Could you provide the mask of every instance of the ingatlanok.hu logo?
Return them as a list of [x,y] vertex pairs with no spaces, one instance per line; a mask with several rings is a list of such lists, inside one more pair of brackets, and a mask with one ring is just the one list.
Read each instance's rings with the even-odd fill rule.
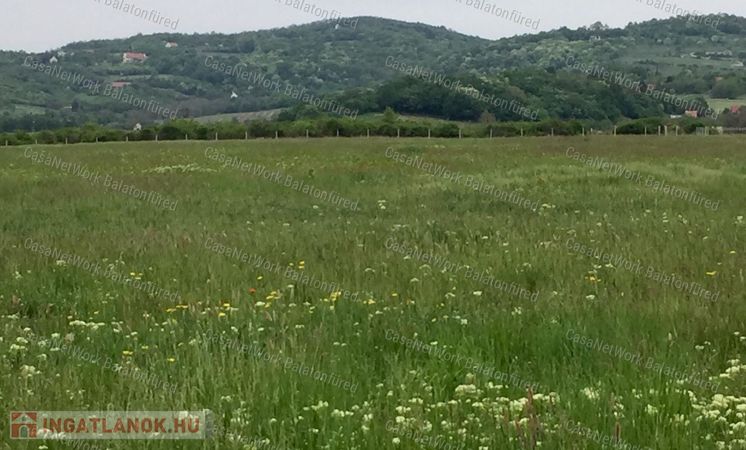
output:
[[11,412],[10,419],[10,435],[11,439],[35,439],[37,436],[37,412]]
[[208,438],[211,434],[212,419],[210,410],[201,411],[23,411],[11,411],[10,416],[10,438],[22,440],[42,439],[109,440],[145,439],[150,440],[199,440]]

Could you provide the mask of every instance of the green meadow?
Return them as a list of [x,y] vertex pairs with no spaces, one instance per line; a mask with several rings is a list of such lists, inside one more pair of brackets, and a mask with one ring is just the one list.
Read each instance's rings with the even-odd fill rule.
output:
[[605,137],[582,138],[442,139],[344,139],[89,144],[0,148],[0,404],[2,411],[211,410],[211,439],[199,441],[10,441],[5,420],[0,421],[0,449],[430,449],[746,449],[746,139],[738,137]]

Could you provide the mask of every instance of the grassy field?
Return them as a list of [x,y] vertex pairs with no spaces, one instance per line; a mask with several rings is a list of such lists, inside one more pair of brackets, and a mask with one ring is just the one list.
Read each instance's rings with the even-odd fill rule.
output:
[[[324,140],[110,144],[0,149],[0,404],[3,410],[212,410],[217,424],[215,439],[197,442],[99,441],[88,449],[490,449],[726,449],[746,448],[746,221],[746,140],[736,137],[596,137],[481,140],[332,139]],[[0,421],[0,449],[80,449],[77,443],[9,441],[5,420]]]

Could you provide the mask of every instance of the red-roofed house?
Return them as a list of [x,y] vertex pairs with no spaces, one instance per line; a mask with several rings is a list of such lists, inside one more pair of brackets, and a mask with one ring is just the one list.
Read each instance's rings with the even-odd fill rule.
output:
[[145,53],[135,52],[126,52],[124,53],[123,54],[123,58],[122,62],[125,63],[139,62],[143,62],[148,58],[146,54]]
[[130,82],[122,81],[115,81],[111,83],[112,88],[119,89],[121,89],[125,87],[130,85]]

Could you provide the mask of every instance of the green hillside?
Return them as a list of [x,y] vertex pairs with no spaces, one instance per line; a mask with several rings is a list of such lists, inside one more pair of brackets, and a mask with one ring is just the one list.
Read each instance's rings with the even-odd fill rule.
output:
[[[382,111],[389,105],[400,112],[461,120],[478,120],[485,112],[500,120],[517,120],[529,117],[503,106],[491,104],[423,79],[416,79],[391,66],[394,62],[428,71],[497,98],[512,101],[534,114],[535,119],[588,119],[603,121],[681,113],[682,107],[644,95],[568,67],[568,60],[619,72],[642,83],[689,98],[738,98],[746,94],[746,18],[720,15],[718,27],[688,22],[681,18],[631,24],[623,29],[609,29],[600,23],[576,30],[563,29],[492,41],[460,34],[445,28],[363,16],[355,29],[322,22],[307,25],[238,34],[162,34],[76,43],[40,55],[0,51],[0,131],[41,129],[92,122],[126,128],[171,117],[193,117],[270,110],[309,102],[292,91],[303,92],[306,98],[326,98],[361,114]],[[149,57],[143,62],[123,62],[123,52],[143,52]],[[126,82],[124,89],[112,89],[111,82]]]

